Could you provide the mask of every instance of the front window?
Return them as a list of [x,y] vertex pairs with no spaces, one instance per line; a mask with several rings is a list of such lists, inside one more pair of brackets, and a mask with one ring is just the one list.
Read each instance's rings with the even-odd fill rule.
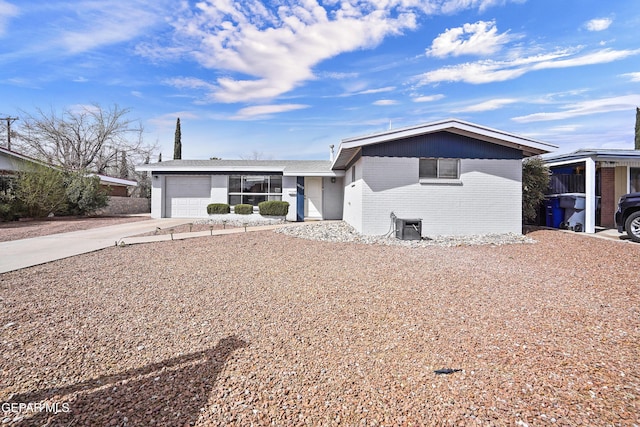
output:
[[238,204],[249,204],[257,207],[260,202],[270,200],[282,200],[282,176],[243,175],[245,176],[233,175],[229,177],[229,188],[228,192],[229,200],[229,205],[234,206]]
[[640,192],[640,168],[632,167],[631,167],[629,173],[630,171],[630,192]]
[[419,161],[419,179],[459,179],[459,167],[460,159],[429,158],[421,158]]

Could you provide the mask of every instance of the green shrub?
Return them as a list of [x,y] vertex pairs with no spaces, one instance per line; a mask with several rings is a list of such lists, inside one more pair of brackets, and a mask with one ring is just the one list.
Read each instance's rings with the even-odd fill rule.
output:
[[248,215],[253,213],[253,206],[248,204],[238,204],[234,206],[234,213],[244,215]]
[[284,201],[266,201],[259,203],[259,211],[260,215],[267,216],[286,216],[288,212],[289,207],[289,203]]
[[32,164],[24,170],[18,173],[16,181],[15,196],[20,202],[24,208],[24,214],[28,217],[38,218],[66,211],[68,203],[65,186],[65,173],[61,170],[38,164]]
[[23,208],[19,200],[12,195],[5,195],[0,193],[0,221],[13,221],[17,220],[22,216]]
[[16,180],[13,176],[4,176],[0,175],[0,221],[14,221],[19,219],[22,215],[24,209],[20,202],[20,200],[16,198],[15,194]]
[[226,214],[230,213],[230,208],[229,204],[223,203],[212,203],[207,206],[207,213],[211,215],[212,214]]
[[107,206],[109,198],[105,190],[100,185],[100,178],[95,175],[91,176],[83,172],[68,172],[65,177],[65,184],[67,200],[67,213],[74,215],[88,215],[93,213],[99,209]]
[[536,217],[538,208],[543,201],[545,196],[545,192],[549,185],[551,173],[548,167],[540,157],[536,156],[528,159],[523,162],[522,171],[522,210],[523,220],[525,223],[534,221]]

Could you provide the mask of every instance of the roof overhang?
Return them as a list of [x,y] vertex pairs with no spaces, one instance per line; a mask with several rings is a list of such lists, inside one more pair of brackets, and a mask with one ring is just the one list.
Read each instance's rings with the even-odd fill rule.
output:
[[331,169],[343,169],[356,157],[363,146],[387,142],[443,131],[449,132],[520,150],[525,157],[548,153],[558,148],[557,146],[544,142],[502,131],[455,119],[446,120],[415,126],[396,129],[370,135],[344,139],[341,143]]
[[152,164],[143,164],[135,167],[135,171],[145,171],[153,173],[165,174],[176,173],[185,174],[189,173],[200,174],[210,173],[223,174],[240,174],[253,173],[258,174],[262,173],[281,174],[284,176],[303,176],[326,177],[337,177],[344,176],[344,171],[304,169],[298,169],[294,167],[279,164],[267,165],[269,164],[252,165],[250,164],[236,165],[163,165],[160,163],[154,163]]
[[94,174],[100,178],[100,183],[105,185],[128,186],[138,186],[138,183],[135,181],[119,178],[107,176],[106,175]]
[[178,172],[211,173],[223,173],[227,172],[231,173],[238,172],[265,172],[276,173],[285,171],[283,166],[273,166],[269,167],[261,166],[227,166],[225,167],[200,165],[189,165],[181,166],[179,165],[163,166],[159,163],[153,164],[145,164],[136,166],[135,171],[163,172],[162,173]]
[[35,159],[23,154],[1,147],[0,148],[0,154],[15,160],[29,164],[35,164],[50,167],[52,166],[39,160]]
[[321,171],[323,172],[317,171],[318,172],[310,171],[304,171],[286,170],[283,172],[283,176],[299,176],[322,177],[341,177],[345,175],[345,171]]
[[543,158],[545,164],[551,167],[556,166],[560,166],[584,162],[588,159],[594,160],[604,167],[626,166],[635,167],[640,167],[640,150],[606,149],[583,149],[574,152]]

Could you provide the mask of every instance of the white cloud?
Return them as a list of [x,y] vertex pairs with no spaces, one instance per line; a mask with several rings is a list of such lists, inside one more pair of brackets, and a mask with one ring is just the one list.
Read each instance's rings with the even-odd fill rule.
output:
[[547,121],[561,120],[588,115],[635,109],[637,105],[640,105],[640,95],[628,95],[624,96],[590,100],[566,105],[562,107],[562,111],[538,113],[512,118],[513,121],[523,123]]
[[584,24],[585,28],[590,31],[602,31],[608,29],[612,23],[612,19],[608,18],[597,18],[589,21]]
[[14,5],[3,0],[0,0],[0,36],[5,34],[7,25],[11,18],[18,16],[20,12],[18,7]]
[[165,80],[165,83],[174,86],[178,88],[195,89],[199,89],[214,90],[215,86],[203,80],[195,78],[187,77],[179,77]]
[[427,49],[426,55],[441,58],[449,56],[471,55],[484,56],[493,54],[499,51],[503,45],[511,41],[513,37],[507,33],[498,34],[498,30],[494,21],[479,21],[473,24],[465,24],[461,27],[448,29],[433,40],[430,49]]
[[295,88],[304,82],[315,78],[312,68],[322,61],[342,53],[375,46],[388,36],[416,27],[416,13],[403,6],[404,0],[391,0],[379,5],[374,1],[364,2],[356,7],[347,2],[338,4],[330,2],[333,8],[320,6],[316,0],[307,0],[294,5],[282,5],[275,10],[268,9],[261,1],[236,2],[215,0],[206,0],[197,4],[197,10],[183,15],[173,23],[178,35],[182,37],[184,43],[192,45],[193,57],[204,67],[239,74],[242,78],[231,74],[217,79],[211,94],[211,101],[231,103],[245,101],[272,99]]
[[413,98],[413,102],[419,103],[436,101],[444,98],[445,96],[442,94],[434,94],[436,95],[420,96]]
[[623,77],[628,78],[633,82],[640,82],[640,72],[636,72],[632,73],[629,73],[620,75]]
[[[172,24],[182,45],[171,49],[169,53],[188,52],[205,68],[227,72],[225,76],[216,78],[209,97],[212,102],[230,103],[272,99],[297,87],[305,82],[316,78],[313,69],[318,63],[346,52],[374,47],[388,36],[416,28],[418,16],[439,13],[452,13],[466,9],[482,10],[512,1],[519,2],[524,0],[355,0],[331,1],[306,0],[299,2],[277,2],[278,6],[259,0],[236,2],[229,0],[203,0],[196,4],[196,10],[184,11]],[[505,42],[508,36],[495,34],[491,28],[484,37],[488,52]],[[158,55],[162,51],[146,47],[138,52],[148,55]],[[334,78],[342,78],[343,74],[336,74]]]
[[395,100],[386,99],[382,99],[374,102],[373,101],[373,105],[378,106],[387,106],[396,105],[399,103]]
[[520,102],[522,102],[518,99],[512,98],[497,98],[469,106],[459,110],[456,112],[482,112],[495,110],[500,109],[508,105]]
[[357,93],[355,94],[357,95],[361,95],[374,94],[388,92],[394,91],[396,89],[394,86],[391,86],[387,87],[364,90]]
[[[442,13],[454,13],[465,9],[476,8],[481,12],[482,12],[491,7],[502,5],[510,2],[509,0],[451,0],[442,2],[440,9]],[[517,3],[523,3],[527,0],[511,0],[511,2]]]
[[326,72],[322,74],[323,77],[332,78],[330,79],[340,80],[353,78],[357,78],[359,74],[354,72],[350,73],[340,72]]
[[178,117],[181,118],[181,122],[183,123],[185,119],[195,120],[199,120],[202,118],[197,114],[193,112],[187,111],[177,111],[169,113],[149,119],[148,122],[164,132],[164,131],[175,130],[176,120]]
[[163,22],[161,11],[162,2],[155,2],[147,0],[132,0],[125,2],[115,2],[107,0],[85,1],[74,2],[66,7],[73,8],[74,18],[65,24],[62,31],[58,34],[51,34],[51,43],[61,45],[68,53],[75,54],[85,52],[102,46],[114,44],[134,39],[143,34],[152,26]]
[[298,104],[276,104],[274,105],[263,105],[247,107],[239,110],[233,118],[236,120],[244,120],[259,117],[267,116],[280,113],[308,108],[308,105]]
[[[389,86],[387,87],[378,88],[372,89],[364,89],[360,90],[360,89],[351,90],[338,96],[339,97],[348,97],[362,95],[366,95],[382,93],[391,92],[397,88],[393,86]],[[365,83],[359,83],[355,87],[361,88]]]
[[574,124],[566,124],[568,125],[564,125],[552,127],[547,129],[548,132],[555,133],[569,133],[569,134],[577,132],[578,130],[582,128],[582,125]]
[[420,84],[431,84],[443,82],[464,82],[474,84],[479,84],[504,81],[514,79],[533,71],[548,69],[566,68],[606,63],[611,62],[640,54],[640,49],[632,50],[622,50],[604,49],[583,54],[578,54],[578,49],[571,50],[561,50],[550,53],[505,60],[484,60],[445,67],[425,73],[417,77]]

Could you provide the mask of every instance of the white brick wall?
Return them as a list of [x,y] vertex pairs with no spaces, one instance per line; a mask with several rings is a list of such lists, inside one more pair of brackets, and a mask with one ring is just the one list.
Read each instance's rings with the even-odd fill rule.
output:
[[164,205],[163,201],[164,197],[164,193],[165,175],[152,175],[151,202],[151,218],[160,218],[164,217]]
[[[492,233],[521,232],[521,160],[490,160],[462,159],[460,182],[456,184],[420,184],[418,177],[419,158],[362,157],[355,166],[364,175],[362,180],[357,181],[354,188],[349,182],[345,188],[345,212],[344,219],[364,234],[375,235],[389,233],[391,222],[389,214],[393,211],[399,218],[421,218],[423,222],[423,236],[483,234]],[[351,180],[349,170],[345,181]]]
[[356,180],[352,182],[352,170],[351,168],[347,170],[344,178],[344,195],[343,216],[343,220],[353,226],[358,232],[363,233],[363,182],[362,178],[363,158],[360,158],[354,165],[356,169]]
[[[342,219],[343,207],[343,198],[344,185],[342,176],[333,178],[329,177],[323,177],[323,219],[328,220],[337,220]],[[331,182],[332,178],[336,182]]]

